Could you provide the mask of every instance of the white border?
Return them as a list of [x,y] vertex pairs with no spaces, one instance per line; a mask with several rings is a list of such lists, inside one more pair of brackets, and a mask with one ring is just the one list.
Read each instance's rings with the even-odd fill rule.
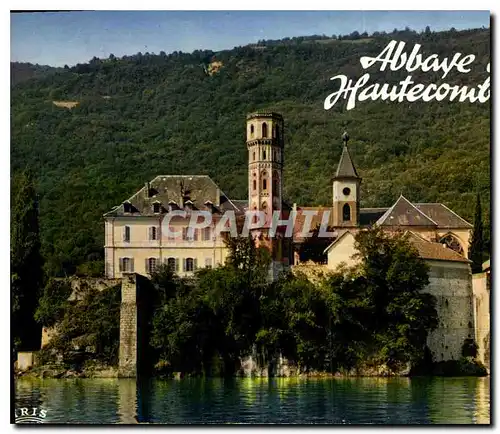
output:
[[[271,3],[267,0],[257,0],[247,3],[237,3],[226,0],[209,2],[194,1],[182,3],[182,10],[312,10],[352,10],[353,2],[333,2],[324,0],[312,2],[291,3],[284,0],[276,0]],[[115,1],[90,0],[69,3],[65,1],[47,1],[42,4],[33,0],[7,1],[8,9],[23,10],[63,10],[74,9],[87,10],[91,9],[102,10],[160,10],[170,9],[165,1],[151,1],[136,3],[127,3]],[[479,0],[473,2],[457,1],[448,1],[438,2],[427,0],[422,0],[417,3],[391,0],[377,5],[379,10],[445,10],[491,10],[494,15],[498,8],[498,2]],[[10,363],[9,357],[10,335],[4,332],[1,336],[2,355],[1,359],[2,403],[1,407],[3,425],[10,420]],[[0,171],[5,191],[10,185],[10,150],[7,145],[10,141],[10,122],[6,114],[11,112],[8,99],[4,98],[5,109],[1,124],[3,141],[1,149],[2,155],[0,159],[2,166]],[[4,326],[10,317],[10,301],[9,297],[10,279],[10,251],[5,244],[1,251],[2,282],[3,281],[1,308],[3,312]],[[10,56],[10,18],[8,10],[2,16],[2,50],[5,58]],[[3,211],[0,215],[0,224],[4,240],[10,240],[9,219],[10,199],[8,195],[3,197]],[[10,68],[5,61],[2,70],[2,82],[10,95]],[[360,0],[355,5],[361,10],[374,10],[375,3],[366,0]],[[69,426],[56,429],[46,427],[44,432],[70,432],[73,428]],[[493,44],[494,52],[494,69],[498,71],[498,55],[497,44]],[[491,311],[499,312],[500,296],[494,296],[495,304]],[[499,167],[500,152],[494,152],[494,166]],[[492,26],[492,37],[498,42],[496,26]],[[184,431],[190,428],[171,428],[164,426],[169,431]],[[493,74],[493,88],[498,89],[497,75]],[[500,125],[498,111],[496,109],[494,123]],[[498,227],[499,214],[495,213],[494,226]],[[496,373],[497,359],[494,354],[494,372]],[[497,288],[496,272],[494,272],[494,288]],[[491,200],[494,205],[499,193],[495,189],[495,201]],[[81,432],[90,432],[91,428],[83,428]],[[493,268],[496,269],[496,261],[493,259]],[[265,428],[254,428],[264,432]],[[495,390],[492,383],[491,394]],[[492,403],[496,404],[497,399],[493,399]],[[129,427],[120,427],[126,431]],[[435,430],[440,427],[430,427]],[[311,428],[301,428],[306,431]],[[9,430],[15,429],[10,425]],[[425,428],[411,428],[420,430]],[[494,248],[496,252],[496,240]],[[362,428],[351,428],[357,430]]]

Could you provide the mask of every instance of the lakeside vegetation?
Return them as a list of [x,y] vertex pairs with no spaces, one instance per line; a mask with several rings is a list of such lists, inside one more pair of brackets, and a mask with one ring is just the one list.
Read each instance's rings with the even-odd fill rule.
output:
[[[410,365],[419,373],[431,373],[434,366],[426,344],[427,334],[438,325],[435,297],[423,291],[428,282],[427,266],[404,235],[390,236],[377,229],[357,234],[356,245],[361,261],[360,265],[328,276],[314,283],[301,274],[284,274],[276,282],[267,282],[268,258],[267,250],[256,248],[251,239],[239,239],[231,244],[231,253],[227,264],[214,269],[200,269],[193,278],[180,278],[166,266],[162,266],[153,274],[148,292],[150,318],[148,330],[149,343],[144,356],[153,375],[170,377],[177,373],[189,376],[225,376],[242,375],[241,360],[255,354],[257,364],[265,368],[276,361],[280,356],[290,361],[298,374],[363,372],[385,366],[388,373],[400,373]],[[59,358],[59,368],[76,370],[95,362],[116,366],[119,343],[119,287],[97,293],[90,291],[79,301],[67,301],[67,288],[53,280],[46,287],[38,314],[48,325],[57,322],[58,336],[42,352],[42,359],[46,364]],[[484,374],[480,366],[473,362],[475,343],[468,342],[462,361],[436,365],[443,375],[453,369],[468,375]]]

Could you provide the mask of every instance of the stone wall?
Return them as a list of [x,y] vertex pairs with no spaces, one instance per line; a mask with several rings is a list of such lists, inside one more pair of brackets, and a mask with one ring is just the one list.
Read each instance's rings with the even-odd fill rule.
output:
[[472,276],[473,297],[473,305],[475,336],[475,340],[478,346],[478,360],[482,362],[489,371],[490,369],[490,286],[489,271],[481,273],[477,273]]
[[21,371],[23,371],[27,370],[33,366],[35,365],[35,359],[34,352],[18,352],[17,355],[17,369]]
[[426,291],[435,296],[439,322],[437,329],[430,333],[428,339],[428,345],[436,362],[447,360],[458,360],[461,356],[462,346],[466,338],[474,338],[472,299],[472,278],[470,267],[467,263],[432,260],[426,260],[430,267],[429,278],[429,284]]
[[122,284],[120,318],[120,336],[119,359],[119,377],[135,377],[144,370],[144,364],[147,354],[147,343],[148,339],[147,320],[147,307],[145,294],[147,279],[143,276],[133,273],[124,276],[122,280]]

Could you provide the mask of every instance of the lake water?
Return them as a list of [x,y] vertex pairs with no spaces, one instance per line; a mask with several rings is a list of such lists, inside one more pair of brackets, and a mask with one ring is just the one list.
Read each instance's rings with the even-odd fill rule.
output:
[[490,422],[490,378],[393,378],[303,379],[294,378],[252,379],[192,379],[138,382],[127,379],[20,379],[16,381],[16,407],[37,407],[47,410],[45,423],[126,424],[147,423],[178,424],[451,424],[486,424]]

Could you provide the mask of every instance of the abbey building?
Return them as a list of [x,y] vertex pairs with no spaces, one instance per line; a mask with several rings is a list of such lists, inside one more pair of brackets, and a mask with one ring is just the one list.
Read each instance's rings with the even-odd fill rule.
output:
[[[253,234],[258,243],[265,246],[272,252],[274,276],[282,269],[299,262],[298,255],[294,255],[292,243],[296,246],[305,240],[302,235],[306,211],[312,214],[311,229],[325,221],[334,228],[332,243],[325,252],[331,270],[341,263],[350,263],[353,238],[356,231],[371,225],[379,225],[389,231],[400,230],[410,231],[416,236],[433,244],[434,255],[467,262],[468,243],[472,225],[441,203],[414,203],[401,195],[391,207],[361,208],[362,182],[349,152],[347,134],[343,136],[343,150],[333,178],[331,205],[318,207],[289,206],[283,199],[284,121],[281,115],[276,113],[253,113],[246,117],[246,143],[248,154],[248,198],[230,199],[208,175],[158,175],[120,204],[104,215],[105,225],[105,255],[106,277],[119,278],[125,271],[148,275],[160,264],[169,264],[180,276],[188,276],[200,267],[214,267],[225,262],[228,252],[223,235],[214,229],[229,210],[237,217],[244,217],[248,211],[261,212],[268,218],[278,211],[284,220],[295,210],[293,237],[285,237],[282,230],[270,235],[270,217]],[[209,212],[212,218],[209,226],[189,230],[190,214],[200,210]],[[174,212],[184,211],[184,218],[170,218]],[[176,236],[165,230],[166,217]]]
[[[191,276],[197,268],[214,267],[225,262],[228,252],[224,239],[225,235],[215,229],[227,213],[243,219],[248,209],[269,216],[278,211],[285,217],[291,208],[283,202],[282,195],[284,137],[283,117],[276,113],[254,113],[247,116],[248,184],[248,199],[230,199],[208,175],[158,175],[127,199],[104,215],[105,225],[105,270],[107,278],[118,278],[128,271],[148,275],[160,264],[168,264],[181,276]],[[272,277],[294,262],[290,239],[285,239],[281,231],[270,235],[269,218],[253,233],[257,243],[268,248],[272,256]],[[189,229],[190,217],[194,211],[205,211],[211,214],[211,222],[208,227]],[[170,218],[173,212],[183,211],[183,217]],[[165,230],[165,219],[169,219],[170,232]]]

